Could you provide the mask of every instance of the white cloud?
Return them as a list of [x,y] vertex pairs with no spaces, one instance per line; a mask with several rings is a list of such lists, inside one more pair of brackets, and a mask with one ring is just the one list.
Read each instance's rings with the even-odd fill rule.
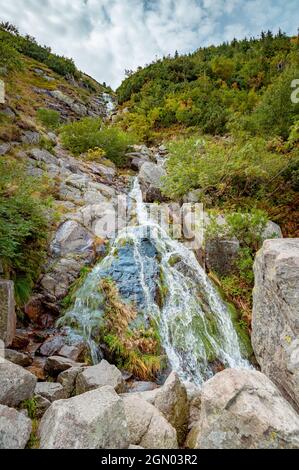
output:
[[16,0],[12,1],[0,0],[1,19],[10,21],[17,25],[23,33],[28,33],[36,37],[40,43],[50,45],[55,52],[74,58],[78,67],[101,81],[105,81],[116,88],[123,78],[125,69],[134,69],[164,55],[173,54],[175,50],[182,52],[190,52],[201,46],[218,43],[233,38],[259,34],[262,29],[272,29],[277,30],[279,26],[294,34],[299,23],[299,16],[297,0],[221,0],[43,0]]

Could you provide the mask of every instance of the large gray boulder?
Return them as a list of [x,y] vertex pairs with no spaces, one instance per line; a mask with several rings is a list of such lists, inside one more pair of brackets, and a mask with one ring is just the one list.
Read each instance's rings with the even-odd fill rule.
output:
[[121,392],[124,388],[124,381],[121,373],[116,366],[109,364],[106,360],[102,360],[100,363],[94,366],[88,367],[78,374],[76,381],[76,393],[81,394],[94,389],[108,385],[114,388],[117,392]]
[[55,237],[51,244],[50,248],[53,255],[61,257],[66,255],[70,253],[77,253],[77,254],[89,252],[93,253],[93,238],[90,233],[81,225],[75,221],[69,220],[60,226],[58,230],[55,235]]
[[0,405],[0,449],[24,449],[30,437],[31,432],[32,428],[31,420],[23,414],[13,409],[6,406]]
[[144,448],[153,449],[174,449],[178,447],[176,431],[172,426],[156,408],[136,394],[127,394],[122,397],[124,403],[130,438],[130,444],[139,445]]
[[179,445],[183,444],[186,436],[189,416],[189,407],[186,389],[176,373],[172,372],[167,379],[164,385],[157,390],[154,401],[154,405],[177,431],[177,436]]
[[254,265],[255,283],[253,294],[252,335],[252,341],[254,352],[263,372],[274,381],[283,393],[287,394],[299,409],[299,238],[295,239],[277,239],[265,241],[262,248],[257,254]]
[[12,281],[4,280],[0,280],[0,341],[2,340],[6,346],[11,346],[15,333],[16,329],[16,315],[15,310],[14,289],[14,285]]
[[129,437],[123,402],[112,387],[106,386],[66,400],[60,400],[53,403],[42,418],[39,430],[40,442],[40,448],[45,449],[123,449],[128,447],[129,443]]
[[0,363],[0,404],[6,405],[12,407],[16,407],[23,401],[32,397],[33,395],[37,380],[35,376],[21,367],[5,360]]
[[197,435],[193,437],[195,448],[206,449],[247,449],[264,448],[268,449],[289,448],[299,448],[299,416],[291,406],[282,396],[274,384],[263,374],[257,371],[244,369],[226,369],[216,375],[204,384],[202,391],[201,408],[201,415],[197,431]]

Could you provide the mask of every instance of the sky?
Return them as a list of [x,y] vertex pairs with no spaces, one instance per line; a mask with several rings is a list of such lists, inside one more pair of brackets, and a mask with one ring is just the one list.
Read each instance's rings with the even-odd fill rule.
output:
[[299,23],[299,9],[298,0],[12,0],[0,0],[0,21],[9,21],[19,27],[20,32],[35,36],[39,43],[49,45],[54,52],[74,59],[78,68],[101,82],[105,82],[113,88],[119,86],[124,77],[125,70],[133,70],[167,54],[192,52],[200,47],[240,38],[259,35],[261,31],[270,29],[275,32],[280,28],[288,34],[296,34]]

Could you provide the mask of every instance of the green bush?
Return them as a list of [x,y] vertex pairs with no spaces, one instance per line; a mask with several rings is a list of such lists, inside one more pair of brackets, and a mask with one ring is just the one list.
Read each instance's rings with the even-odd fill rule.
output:
[[134,138],[129,134],[116,127],[104,127],[100,119],[89,118],[85,118],[79,121],[67,124],[61,128],[61,140],[64,146],[76,156],[87,152],[92,149],[101,149],[105,152],[105,156],[118,166],[121,167],[126,165],[127,161],[126,154],[128,146],[134,144]]
[[54,130],[58,128],[60,124],[60,113],[54,110],[41,108],[37,112],[37,118],[42,125],[48,129]]
[[46,210],[49,204],[49,200],[39,181],[27,176],[24,169],[18,164],[1,159],[0,164],[0,258],[3,264],[6,276],[15,281],[15,289],[17,304],[22,305],[27,301],[34,283],[40,272],[41,265],[45,258],[47,241],[48,225]]
[[3,41],[2,42],[1,32],[0,34],[0,67],[3,68],[7,69],[8,71],[15,70],[20,70],[22,67],[21,56],[18,52],[10,43]]

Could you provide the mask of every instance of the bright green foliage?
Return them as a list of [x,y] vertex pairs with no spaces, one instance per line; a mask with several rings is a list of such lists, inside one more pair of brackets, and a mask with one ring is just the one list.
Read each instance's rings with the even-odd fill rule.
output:
[[261,138],[255,138],[233,142],[224,140],[214,140],[198,136],[176,141],[169,144],[170,157],[167,163],[168,174],[164,181],[164,195],[174,198],[180,198],[190,190],[198,188],[202,189],[202,201],[210,205],[214,204],[218,205],[233,198],[255,198],[255,200],[261,200],[271,194],[282,180],[287,184],[291,184],[284,180],[284,173],[292,163],[297,161],[296,153],[282,156],[267,149],[266,142]]
[[22,68],[21,57],[21,56],[12,45],[8,42],[6,42],[2,41],[1,32],[0,30],[0,67],[2,67],[8,70],[9,71]]
[[43,126],[47,128],[48,129],[54,130],[58,128],[60,124],[60,113],[54,110],[41,108],[37,111],[37,118]]
[[298,108],[291,103],[291,78],[298,78],[299,54],[299,39],[288,37],[280,31],[275,36],[270,31],[261,34],[261,39],[246,39],[200,49],[194,53],[185,56],[165,57],[129,75],[117,90],[119,102],[129,108],[130,113],[123,113],[123,128],[142,126],[145,140],[160,129],[178,125],[185,127],[197,127],[203,132],[215,135],[223,134],[230,130],[232,125],[248,129],[257,134],[271,133],[279,135],[286,139],[289,133],[289,129],[298,115]]
[[105,152],[105,156],[118,166],[124,166],[127,161],[125,154],[126,154],[128,146],[134,143],[134,138],[129,134],[116,127],[104,127],[100,119],[88,118],[83,118],[82,120],[68,124],[67,124],[61,128],[61,138],[63,145],[77,156],[87,152],[91,149],[101,149]]
[[46,210],[49,204],[49,199],[46,195],[46,188],[41,188],[41,183],[25,175],[25,171],[20,165],[1,159],[0,164],[0,258],[3,263],[6,275],[15,281],[15,290],[17,302],[20,306],[27,301],[34,283],[38,275],[46,253],[48,223],[46,216]]

